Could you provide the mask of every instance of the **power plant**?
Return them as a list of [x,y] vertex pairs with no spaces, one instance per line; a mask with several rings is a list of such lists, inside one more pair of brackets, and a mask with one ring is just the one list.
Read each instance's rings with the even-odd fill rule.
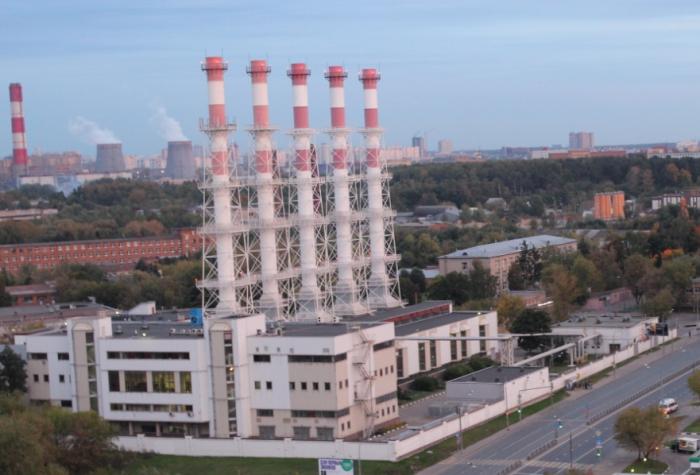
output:
[[167,155],[165,173],[168,178],[179,179],[192,180],[196,178],[196,171],[193,153],[193,149],[191,141],[187,140],[169,141],[167,145]]
[[126,169],[125,163],[122,151],[122,143],[98,143],[96,147],[96,171],[103,173],[120,172]]
[[10,101],[12,138],[13,150],[12,160],[13,176],[17,177],[26,174],[28,158],[23,109],[22,85],[18,83],[11,83],[9,87]]
[[287,73],[292,83],[294,128],[289,132],[294,142],[293,169],[288,173],[278,167],[273,139],[275,129],[269,121],[268,77],[272,71],[265,60],[253,60],[247,68],[252,87],[253,123],[248,129],[253,139],[254,149],[247,161],[228,146],[228,138],[237,128],[226,116],[223,78],[228,65],[222,57],[206,57],[202,67],[208,76],[209,118],[200,122],[200,128],[210,137],[211,161],[201,186],[204,193],[204,238],[202,293],[205,316],[264,313],[269,323],[291,321],[335,322],[342,316],[365,314],[375,309],[401,306],[394,238],[394,214],[390,204],[388,186],[389,175],[379,155],[382,131],[379,127],[377,89],[380,74],[374,69],[364,69],[360,76],[365,95],[364,153],[354,157],[348,140],[352,131],[346,126],[344,85],[347,74],[342,66],[330,66],[324,75],[330,85],[330,128],[325,131],[331,137],[332,159],[326,174],[320,174],[312,140],[316,132],[310,128],[307,81],[311,73],[304,63],[293,63]]

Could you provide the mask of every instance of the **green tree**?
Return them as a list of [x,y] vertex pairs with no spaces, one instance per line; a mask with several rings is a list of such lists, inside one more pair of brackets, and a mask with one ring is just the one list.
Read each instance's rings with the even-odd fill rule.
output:
[[553,300],[553,307],[552,312],[556,320],[560,321],[568,318],[569,314],[574,302],[580,297],[580,287],[576,277],[561,264],[549,264],[543,272],[543,281],[547,294]]
[[639,254],[634,254],[625,259],[624,264],[624,283],[630,290],[639,305],[644,294],[643,280],[651,270],[652,264],[649,259]]
[[578,283],[580,293],[583,294],[588,295],[592,292],[603,290],[603,279],[600,272],[592,261],[580,255],[575,258],[571,271]]
[[666,287],[650,298],[646,298],[641,307],[642,312],[647,315],[657,317],[662,321],[666,319],[670,314],[676,301],[670,288]]
[[647,458],[659,447],[663,446],[664,441],[676,431],[677,421],[671,418],[666,418],[654,405],[644,409],[633,407],[624,410],[617,418],[614,428],[616,441],[622,446],[637,451],[637,459]]
[[690,389],[694,392],[696,396],[700,397],[700,370],[696,370],[689,376],[687,382]]
[[685,297],[686,291],[691,286],[692,278],[695,277],[695,260],[689,256],[682,256],[664,262],[662,266],[663,277],[668,284],[677,303],[682,303]]
[[504,294],[499,297],[496,305],[499,325],[504,328],[510,328],[512,323],[525,309],[525,305],[522,298],[508,294]]
[[[551,332],[551,320],[548,314],[542,310],[534,309],[525,309],[513,322],[510,329],[512,333],[521,334],[546,333]],[[518,345],[523,349],[530,353],[536,350],[540,350],[546,347],[548,340],[547,336],[522,336],[518,338]]]
[[14,391],[26,392],[26,364],[24,360],[7,345],[0,353],[0,391],[7,392],[16,392]]
[[420,291],[418,287],[412,280],[408,271],[402,270],[399,276],[399,285],[402,298],[407,300],[410,305],[412,305],[418,302],[420,297]]
[[451,272],[444,276],[439,276],[435,278],[427,290],[429,298],[435,300],[452,300],[456,305],[460,305],[469,300],[469,295],[468,291],[469,283],[469,279],[468,275],[456,272]]

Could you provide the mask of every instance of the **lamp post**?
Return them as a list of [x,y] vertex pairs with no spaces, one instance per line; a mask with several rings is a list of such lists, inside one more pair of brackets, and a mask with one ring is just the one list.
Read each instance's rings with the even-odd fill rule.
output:
[[463,444],[462,423],[462,408],[459,404],[456,407],[457,416],[458,414],[459,424],[458,441],[460,453],[463,449]]

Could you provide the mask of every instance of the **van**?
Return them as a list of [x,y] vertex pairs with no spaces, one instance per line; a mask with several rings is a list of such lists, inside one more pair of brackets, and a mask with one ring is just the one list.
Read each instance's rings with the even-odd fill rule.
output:
[[658,407],[661,412],[666,415],[672,414],[678,410],[678,404],[676,400],[672,398],[665,398],[660,401]]

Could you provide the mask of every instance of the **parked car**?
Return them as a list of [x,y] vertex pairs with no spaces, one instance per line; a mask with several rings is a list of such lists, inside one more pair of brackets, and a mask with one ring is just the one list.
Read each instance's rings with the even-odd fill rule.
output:
[[678,404],[676,400],[672,398],[665,398],[660,401],[658,407],[661,412],[666,415],[672,414],[678,410]]

